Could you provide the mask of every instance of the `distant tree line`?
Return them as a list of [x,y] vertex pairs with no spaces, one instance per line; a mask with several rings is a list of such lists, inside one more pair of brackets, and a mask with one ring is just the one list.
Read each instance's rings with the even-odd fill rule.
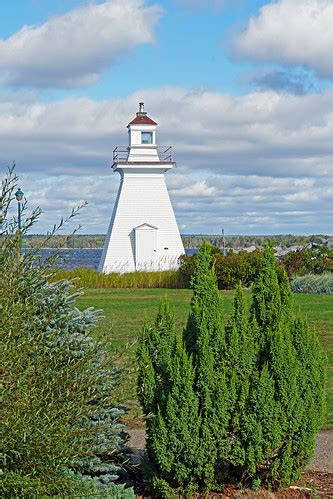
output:
[[[47,247],[50,248],[102,248],[104,244],[105,236],[104,234],[82,235],[77,234],[73,235],[62,235],[56,234],[47,240]],[[39,247],[44,240],[46,235],[40,234],[32,234],[25,236],[24,241],[24,248],[34,248]]]
[[310,243],[324,244],[322,243],[330,237],[326,235],[313,235],[309,236],[305,235],[281,234],[277,235],[226,235],[224,239],[222,235],[182,235],[183,244],[185,248],[199,248],[204,241],[216,247],[223,248],[224,242],[227,249],[246,248],[251,246],[264,247],[268,241],[271,241],[274,246],[291,247],[289,246],[303,246]]
[[[182,240],[185,248],[199,248],[204,241],[218,248],[222,248],[224,243],[227,249],[246,248],[251,246],[264,247],[268,240],[272,241],[274,246],[290,247],[296,245],[303,246],[311,242],[321,244],[330,236],[324,235],[314,235],[310,236],[289,234],[285,235],[268,235],[264,236],[250,235],[231,235],[225,236],[225,241],[221,235],[201,235],[195,234],[193,235],[182,235]],[[104,244],[105,234],[89,234],[61,235],[57,234],[48,239],[48,247],[53,248],[102,248]],[[39,246],[45,235],[39,234],[30,234],[25,237],[24,246],[28,248]]]

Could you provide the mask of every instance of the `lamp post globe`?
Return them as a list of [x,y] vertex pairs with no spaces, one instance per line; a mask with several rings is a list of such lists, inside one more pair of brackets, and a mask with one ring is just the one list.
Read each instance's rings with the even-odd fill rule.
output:
[[23,199],[24,193],[20,188],[15,192],[16,201],[17,200],[19,202]]

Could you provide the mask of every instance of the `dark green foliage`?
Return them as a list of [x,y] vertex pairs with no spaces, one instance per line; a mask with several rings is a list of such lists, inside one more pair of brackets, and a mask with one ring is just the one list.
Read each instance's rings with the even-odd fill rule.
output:
[[[259,348],[253,378],[259,378],[258,384],[252,382],[250,400],[254,407],[253,415],[255,419],[255,433],[264,438],[252,441],[251,448],[260,459],[254,459],[252,472],[262,481],[277,486],[285,484],[298,477],[300,472],[308,462],[313,452],[315,434],[319,429],[322,422],[324,407],[324,367],[318,341],[309,332],[305,322],[294,317],[293,310],[292,295],[287,277],[284,271],[280,271],[278,279],[274,257],[270,249],[266,249],[263,255],[258,278],[253,288],[253,298],[251,310],[252,320],[257,330],[257,343]],[[309,375],[313,381],[310,390],[303,390],[302,385],[307,382]],[[317,411],[310,411],[314,403]]]
[[222,346],[223,336],[221,296],[217,288],[216,276],[214,270],[212,253],[208,244],[204,243],[195,260],[195,267],[191,278],[190,285],[193,290],[193,294],[191,302],[191,309],[184,335],[185,342],[189,353],[195,353],[196,348],[199,348],[202,338],[200,338],[202,326],[206,329],[205,334],[208,334],[208,342],[213,348],[220,349]]
[[[4,412],[2,431],[2,473],[1,497],[35,497],[59,495],[66,497],[98,495],[102,497],[133,497],[133,492],[114,485],[118,478],[124,445],[123,427],[119,423],[119,416],[124,412],[114,407],[112,401],[113,386],[118,382],[118,374],[112,367],[101,345],[92,339],[89,334],[99,317],[99,313],[91,309],[80,312],[75,306],[75,301],[80,293],[74,292],[69,281],[49,282],[48,262],[38,265],[34,256],[20,256],[15,221],[4,219],[0,253],[0,327],[2,342],[2,405]],[[7,208],[10,202],[16,179],[11,175],[3,182],[4,200]],[[36,210],[26,221],[22,230],[23,235],[39,215]]]
[[[168,495],[169,486],[189,491],[196,487],[204,489],[213,487],[215,476],[215,465],[219,450],[215,440],[223,441],[219,422],[225,417],[223,405],[221,401],[223,381],[220,377],[218,349],[223,347],[223,333],[220,300],[209,250],[205,244],[196,260],[197,264],[191,283],[194,291],[191,306],[191,310],[183,340],[177,336],[169,307],[165,302],[161,304],[160,313],[154,326],[150,328],[145,327],[141,336],[138,350],[139,366],[139,395],[145,414],[154,416],[147,419],[148,434],[146,467],[152,484],[161,494]],[[164,326],[168,324],[167,333]]]
[[193,467],[200,449],[198,430],[198,401],[193,391],[194,373],[191,360],[187,355],[182,343],[177,339],[174,323],[174,318],[167,301],[163,300],[155,323],[152,327],[144,326],[140,340],[138,352],[139,368],[139,390],[138,394],[144,411],[146,415],[155,414],[154,418],[147,418],[148,433],[147,452],[149,458],[148,471],[152,482],[160,476],[159,485],[170,483],[177,485],[178,481],[189,484],[192,480]]
[[[251,411],[249,400],[251,386],[254,380],[254,367],[258,350],[253,339],[252,333],[253,327],[249,320],[248,311],[245,305],[242,289],[239,284],[237,288],[234,300],[234,305],[232,314],[225,327],[226,333],[225,363],[223,367],[227,381],[227,391],[229,399],[228,416],[228,420],[226,426],[226,444],[227,450],[225,455],[220,458],[226,459],[235,470],[244,463],[251,465],[252,452],[248,453],[248,448],[247,433],[249,430],[247,418],[248,411]],[[241,472],[239,478],[242,479]],[[234,437],[229,438],[230,434]]]
[[240,281],[243,287],[249,287],[257,277],[261,252],[257,250],[250,252],[243,250],[238,253],[229,252],[226,256],[220,254],[216,255],[215,265],[217,280],[219,289],[235,289]]
[[282,268],[277,271],[275,258],[269,247],[262,253],[258,275],[253,287],[251,308],[246,307],[241,286],[237,287],[232,314],[223,328],[221,301],[217,286],[212,254],[207,245],[203,245],[196,258],[191,283],[193,290],[190,313],[182,342],[176,331],[168,305],[162,304],[159,316],[154,327],[144,329],[139,345],[139,393],[144,412],[147,416],[148,437],[146,467],[148,478],[161,495],[167,497],[176,489],[222,490],[226,483],[240,483],[257,488],[260,484],[279,487],[298,477],[312,455],[315,436],[322,422],[324,407],[324,394],[325,368],[318,342],[303,320],[294,316],[292,294],[287,276]]
[[138,395],[145,412],[156,411],[162,399],[163,395],[162,390],[168,383],[168,379],[170,375],[170,367],[172,358],[175,356],[178,348],[178,343],[175,326],[174,316],[166,299],[161,302],[158,314],[154,325],[150,327],[146,324],[141,333],[138,350],[139,370],[139,390]]
[[[247,289],[256,279],[258,275],[261,253],[258,249],[252,252],[242,251],[235,253],[231,250],[225,255],[221,254],[220,249],[207,244],[210,253],[214,258],[214,266],[218,287],[220,289],[235,289],[239,282]],[[319,246],[316,251],[310,249],[306,249],[301,251],[292,251],[287,254],[281,263],[276,258],[277,270],[284,268],[288,275],[289,279],[307,274],[321,275],[326,272],[329,273],[333,271],[333,251],[324,246]],[[180,267],[178,273],[182,278],[184,285],[189,285],[191,278],[196,267],[196,263],[197,255],[190,256],[182,255],[180,259]]]
[[[205,243],[208,251],[213,258],[214,262],[214,268],[219,289],[235,289],[237,285],[240,281],[244,287],[249,287],[255,279],[258,273],[260,254],[259,250],[252,252],[242,251],[235,253],[231,251],[226,255],[221,254],[220,249]],[[199,257],[199,254],[192,256],[183,255],[180,259],[180,263],[179,274],[183,277],[184,283],[189,283],[197,265],[196,259]]]

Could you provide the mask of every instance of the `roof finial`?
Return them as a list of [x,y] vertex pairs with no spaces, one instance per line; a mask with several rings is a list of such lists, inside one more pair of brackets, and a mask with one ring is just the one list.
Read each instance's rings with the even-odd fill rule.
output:
[[141,102],[139,104],[139,113],[144,113],[144,104],[145,103]]

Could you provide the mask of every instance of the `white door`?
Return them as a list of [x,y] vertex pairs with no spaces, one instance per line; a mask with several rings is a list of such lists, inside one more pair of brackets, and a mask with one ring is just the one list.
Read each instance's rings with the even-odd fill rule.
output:
[[144,225],[135,229],[135,242],[136,264],[136,271],[144,271],[155,270],[157,250],[157,229],[147,225]]

